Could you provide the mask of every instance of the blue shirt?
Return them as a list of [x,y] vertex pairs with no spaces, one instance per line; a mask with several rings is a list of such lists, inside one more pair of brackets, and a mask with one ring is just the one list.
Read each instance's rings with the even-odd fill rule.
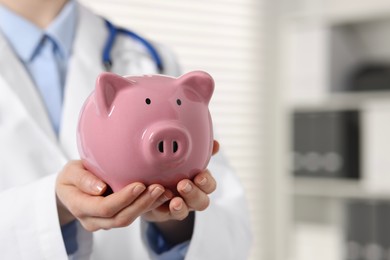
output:
[[[67,71],[68,62],[72,52],[72,46],[76,29],[77,17],[77,6],[74,1],[68,1],[54,21],[45,29],[41,29],[29,21],[11,11],[0,4],[0,29],[9,42],[11,46],[30,74],[33,80],[39,77],[44,77],[47,73],[47,68],[41,63],[39,67],[34,67],[34,60],[39,57],[42,46],[46,37],[49,37],[55,46],[54,52],[59,66],[59,74],[60,82],[59,86],[55,86],[55,90],[58,91],[60,96],[62,97]],[[166,259],[175,260],[184,259],[186,253],[189,245],[189,241],[172,247],[167,244],[158,230],[153,225],[149,225],[146,236],[151,247],[159,256],[161,260]],[[68,254],[72,254],[76,251],[78,247],[76,239],[77,231],[76,221],[66,224],[61,229],[66,249]],[[57,132],[59,126],[58,123],[61,118],[51,118],[53,127]],[[54,109],[52,103],[46,102],[46,107],[49,112]]]

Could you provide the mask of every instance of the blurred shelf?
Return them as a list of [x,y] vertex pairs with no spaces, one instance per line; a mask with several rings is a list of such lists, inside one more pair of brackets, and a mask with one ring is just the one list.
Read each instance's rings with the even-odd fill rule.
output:
[[356,180],[339,179],[308,177],[296,177],[292,179],[293,187],[292,191],[294,196],[309,197],[317,197],[333,199],[379,199],[390,200],[390,193],[374,193],[366,191],[361,182],[362,181]]
[[342,101],[342,100],[356,103],[365,101],[370,100],[386,99],[390,98],[390,88],[389,90],[363,91],[334,91],[330,92],[328,98],[335,101]]
[[320,100],[295,100],[290,103],[290,108],[294,111],[314,111],[319,110],[324,111],[331,110],[354,109],[360,109],[365,103],[379,101],[390,100],[390,90],[382,91],[376,91],[346,92],[331,92],[325,96]]
[[293,10],[283,12],[282,17],[287,22],[304,22],[320,20],[330,26],[335,25],[358,23],[380,19],[386,19],[390,18],[390,2],[386,0],[366,0],[357,2],[353,0],[328,0],[324,1],[312,0],[306,2],[317,2],[317,3],[308,8],[300,8]]
[[353,0],[327,0],[328,6],[326,13],[327,19],[330,23],[337,24],[356,23],[390,17],[390,2],[387,0],[366,0],[357,2]]

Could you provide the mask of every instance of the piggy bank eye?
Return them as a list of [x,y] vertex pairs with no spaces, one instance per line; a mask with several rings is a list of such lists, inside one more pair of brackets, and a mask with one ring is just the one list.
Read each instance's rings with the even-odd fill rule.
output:
[[179,107],[182,103],[183,102],[179,99],[176,100],[177,105],[179,105]]
[[151,100],[148,98],[146,98],[145,101],[146,104],[149,105],[151,104]]

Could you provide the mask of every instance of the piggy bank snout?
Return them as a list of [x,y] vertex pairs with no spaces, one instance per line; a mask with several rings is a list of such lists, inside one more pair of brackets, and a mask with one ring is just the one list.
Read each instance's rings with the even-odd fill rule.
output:
[[180,126],[171,124],[166,125],[164,124],[151,126],[146,132],[146,137],[144,134],[144,147],[143,147],[147,160],[155,164],[162,166],[176,167],[182,163],[186,160],[191,149],[191,144],[188,132],[185,128]]

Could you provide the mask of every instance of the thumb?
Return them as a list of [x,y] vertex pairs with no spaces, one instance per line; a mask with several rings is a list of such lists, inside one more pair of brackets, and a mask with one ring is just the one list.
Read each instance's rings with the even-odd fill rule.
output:
[[105,192],[107,188],[107,184],[101,180],[92,173],[86,169],[84,167],[81,161],[72,161],[66,166],[65,172],[69,170],[69,174],[65,174],[66,178],[65,182],[70,185],[76,186],[77,188],[85,193],[92,195],[101,195]]
[[80,176],[78,182],[74,184],[82,191],[91,195],[101,195],[105,192],[107,188],[107,184],[105,183],[90,172],[86,170],[84,170],[79,172]]

